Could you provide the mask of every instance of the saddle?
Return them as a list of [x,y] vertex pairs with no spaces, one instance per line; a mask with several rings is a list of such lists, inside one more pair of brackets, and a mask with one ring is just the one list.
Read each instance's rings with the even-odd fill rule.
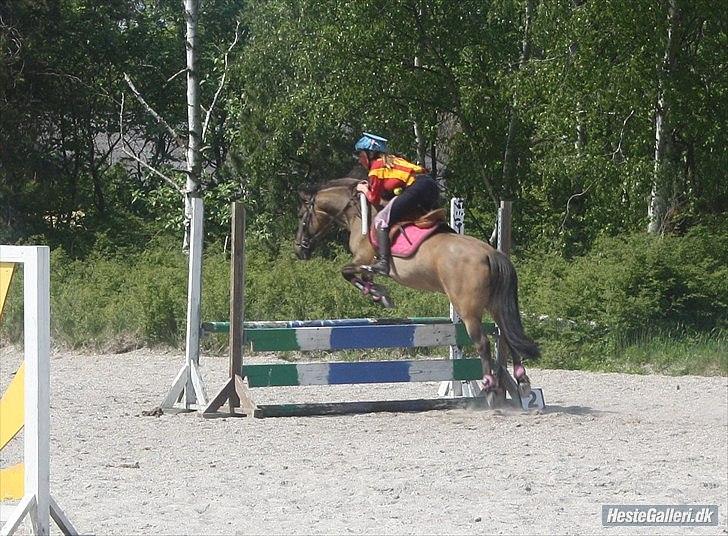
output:
[[444,208],[438,208],[420,215],[415,218],[400,222],[394,225],[390,231],[390,238],[393,239],[396,233],[408,226],[415,226],[422,229],[428,229],[446,222],[447,216],[446,212]]
[[[400,222],[390,228],[391,252],[392,256],[404,258],[414,255],[422,243],[430,236],[439,232],[453,232],[446,223],[446,211],[442,208],[438,208],[412,219]],[[378,246],[375,229],[371,228],[369,235],[369,239],[375,250]]]

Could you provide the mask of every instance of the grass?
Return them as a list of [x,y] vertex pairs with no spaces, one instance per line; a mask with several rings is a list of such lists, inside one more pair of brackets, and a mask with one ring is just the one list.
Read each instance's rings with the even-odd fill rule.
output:
[[624,347],[621,359],[627,372],[642,372],[675,375],[693,374],[706,376],[723,375],[728,375],[728,337],[724,334],[718,334],[714,337],[706,333],[682,337],[658,336],[636,341]]
[[580,344],[565,344],[561,341],[548,339],[542,342],[543,356],[538,366],[550,368],[643,374],[654,373],[674,375],[728,376],[728,334],[724,331],[716,331],[712,333],[691,333],[675,331],[671,333],[645,331],[628,339],[617,336],[598,339]]

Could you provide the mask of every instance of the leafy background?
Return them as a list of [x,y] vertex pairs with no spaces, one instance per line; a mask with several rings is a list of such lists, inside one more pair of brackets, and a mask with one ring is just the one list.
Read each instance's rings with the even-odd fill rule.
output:
[[[363,129],[389,136],[396,151],[430,165],[443,183],[444,193],[467,199],[467,229],[479,238],[489,238],[499,199],[514,200],[514,259],[519,270],[525,323],[544,348],[544,365],[612,369],[725,372],[727,204],[728,16],[718,1],[465,0],[331,0],[203,0],[200,21],[202,100],[209,107],[224,72],[226,79],[203,152],[206,237],[204,308],[206,318],[226,318],[229,201],[243,199],[248,210],[249,248],[248,316],[275,319],[382,315],[335,276],[346,257],[338,237],[307,265],[294,262],[291,254],[298,186],[343,175],[352,166],[351,145]],[[181,184],[184,155],[130,93],[123,79],[126,72],[149,104],[181,132],[185,132],[183,17],[178,1],[7,0],[0,7],[0,243],[43,243],[53,247],[54,341],[71,347],[102,346],[119,350],[140,345],[183,344],[185,257],[179,248],[183,222],[180,193],[122,152],[121,130],[134,153]],[[401,315],[441,314],[447,309],[443,298],[395,289]],[[666,200],[659,233],[647,233],[648,205],[655,190]],[[20,307],[12,302],[0,334],[7,340],[18,340]],[[655,156],[656,117],[665,121],[666,150]],[[209,349],[222,349],[225,341],[209,340]],[[237,30],[239,41],[223,61]]]

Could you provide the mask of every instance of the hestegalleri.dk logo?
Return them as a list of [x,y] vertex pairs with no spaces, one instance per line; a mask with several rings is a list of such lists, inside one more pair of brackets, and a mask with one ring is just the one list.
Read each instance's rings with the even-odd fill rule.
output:
[[610,505],[602,505],[602,526],[718,526],[718,505],[622,505],[612,504]]

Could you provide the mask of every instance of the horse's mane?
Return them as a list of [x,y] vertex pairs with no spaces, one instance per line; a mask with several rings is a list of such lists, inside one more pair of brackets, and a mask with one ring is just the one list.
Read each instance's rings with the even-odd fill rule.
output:
[[339,187],[343,187],[353,189],[356,184],[363,180],[366,180],[368,174],[366,169],[358,164],[348,172],[346,176],[339,178],[320,182],[315,184],[302,186],[300,191],[310,194],[314,194],[324,189]]
[[324,182],[319,185],[318,190],[339,187],[346,187],[351,188],[359,182],[359,179],[347,176],[342,178],[334,179]]

